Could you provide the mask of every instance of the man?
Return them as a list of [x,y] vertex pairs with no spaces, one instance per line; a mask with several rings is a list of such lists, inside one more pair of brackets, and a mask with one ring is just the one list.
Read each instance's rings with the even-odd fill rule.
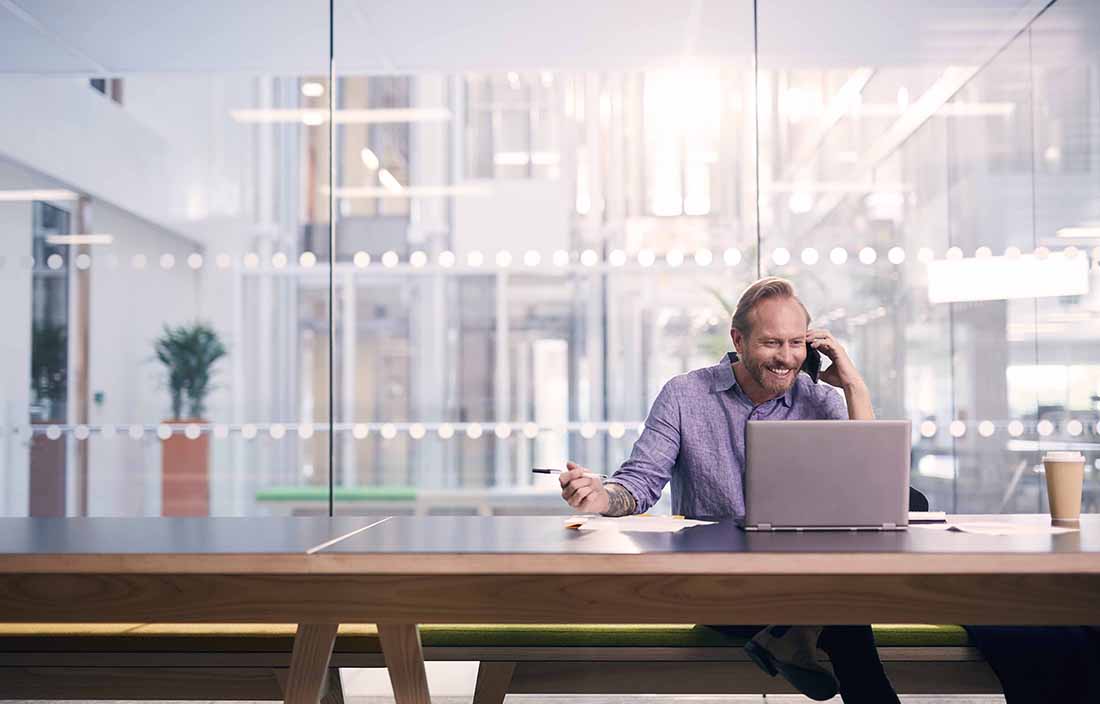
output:
[[[699,369],[673,378],[660,390],[629,460],[604,484],[585,468],[570,462],[560,477],[563,499],[580,512],[619,516],[644,512],[657,502],[666,483],[672,482],[673,513],[692,516],[744,516],[745,431],[748,419],[874,419],[868,387],[841,345],[825,330],[809,329],[810,316],[787,280],[770,276],[753,283],[740,297],[731,325],[731,337],[735,351],[713,367]],[[829,699],[839,691],[846,703],[899,701],[879,662],[870,626],[791,627],[774,625],[758,632],[745,648],[755,662],[771,674],[781,673],[798,689],[814,699]],[[818,384],[799,371],[807,355],[807,343],[833,362],[819,377],[829,386]],[[815,660],[815,649],[819,646],[828,653],[836,676]],[[835,391],[830,386],[842,389],[848,409]]]

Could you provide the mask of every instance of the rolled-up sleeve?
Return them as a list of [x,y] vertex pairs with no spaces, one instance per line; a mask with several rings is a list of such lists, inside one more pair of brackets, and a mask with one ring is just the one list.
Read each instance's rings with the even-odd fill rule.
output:
[[630,456],[609,480],[625,487],[636,499],[638,513],[648,511],[659,499],[663,489],[670,479],[679,454],[681,437],[681,412],[674,379],[664,386],[653,403],[642,433],[634,445]]

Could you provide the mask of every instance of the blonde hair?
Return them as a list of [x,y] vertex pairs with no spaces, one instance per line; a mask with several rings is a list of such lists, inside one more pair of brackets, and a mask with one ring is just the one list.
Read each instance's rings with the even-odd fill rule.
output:
[[793,284],[788,280],[778,277],[765,277],[751,284],[741,295],[731,321],[731,328],[736,330],[746,337],[750,336],[752,326],[750,317],[757,304],[764,300],[779,298],[793,299],[801,306],[806,316],[808,325],[811,317],[805,306],[797,296]]

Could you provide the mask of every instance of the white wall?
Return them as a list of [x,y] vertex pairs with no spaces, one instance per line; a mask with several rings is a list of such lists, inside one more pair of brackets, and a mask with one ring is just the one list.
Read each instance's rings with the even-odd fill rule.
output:
[[[0,515],[11,516],[27,515],[29,494],[29,441],[28,428],[30,393],[29,387],[31,342],[31,271],[25,262],[32,252],[32,204],[28,202],[0,203],[0,257],[4,257],[0,269],[0,296],[3,333],[0,337],[0,492]],[[13,426],[21,429],[18,436],[12,434]]]
[[212,218],[248,219],[251,197],[251,128],[236,123],[228,116],[231,108],[252,106],[255,80],[240,76],[136,76],[125,80],[124,105],[120,106],[91,88],[87,79],[0,76],[0,94],[5,102],[0,114],[0,158],[7,158],[49,175],[65,186],[111,203],[142,218],[204,241],[203,219]]
[[254,127],[233,121],[230,110],[254,106],[257,79],[242,75],[194,74],[132,75],[124,79],[124,113],[164,141],[171,160],[172,182],[180,192],[172,194],[174,207],[183,198],[184,212],[169,212],[170,225],[210,245],[202,226],[192,231],[192,225],[213,218],[241,218],[251,211],[253,195],[252,140]]
[[[161,365],[155,361],[153,342],[166,324],[177,325],[194,321],[198,313],[200,274],[187,266],[186,257],[197,249],[185,239],[110,205],[95,202],[91,216],[93,230],[112,234],[115,240],[111,246],[95,247],[91,276],[90,333],[90,394],[103,393],[102,404],[91,403],[89,419],[94,424],[157,423],[170,416],[170,397],[164,385]],[[124,433],[111,438],[94,437],[89,449],[89,514],[102,516],[135,515],[160,515],[160,441],[149,433],[141,440],[134,440]],[[143,270],[136,270],[130,261],[136,254],[144,254],[149,262]],[[163,254],[172,254],[176,264],[165,271],[158,262]],[[118,258],[117,267],[103,260],[108,254]]]

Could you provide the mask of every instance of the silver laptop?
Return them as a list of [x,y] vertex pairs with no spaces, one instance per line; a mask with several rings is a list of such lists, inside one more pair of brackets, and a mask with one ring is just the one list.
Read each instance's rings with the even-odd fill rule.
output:
[[747,425],[745,490],[746,514],[742,526],[747,530],[897,530],[908,526],[908,512],[911,422],[889,420],[861,421],[816,420],[788,421],[749,421]]

